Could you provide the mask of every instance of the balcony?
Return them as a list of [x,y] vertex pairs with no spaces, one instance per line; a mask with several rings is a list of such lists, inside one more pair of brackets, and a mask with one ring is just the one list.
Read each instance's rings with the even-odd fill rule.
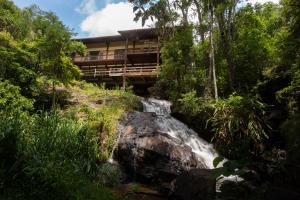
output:
[[158,47],[148,47],[144,48],[129,48],[128,51],[128,55],[135,54],[157,54],[158,52]]
[[78,56],[73,57],[73,61],[74,63],[85,62],[105,61],[112,60],[124,60],[125,53],[117,53],[114,51],[106,51],[104,52],[99,52],[99,54],[98,55],[94,55]]
[[[95,56],[95,54],[83,56],[77,56],[73,57],[73,62],[76,64],[99,64],[104,63],[102,64],[118,63],[122,63],[125,59],[125,49],[116,49],[118,50],[104,51],[99,51]],[[158,52],[158,48],[156,47],[148,47],[146,48],[129,48],[127,52],[128,57],[129,56],[142,56],[146,54],[157,54]]]
[[[94,68],[96,69],[88,69],[82,70],[84,77],[122,77],[124,74],[124,68],[114,68],[104,69],[100,69]],[[154,77],[157,75],[157,66],[145,66],[143,67],[131,67],[127,68],[125,73],[126,75],[126,77],[141,77],[145,76]]]

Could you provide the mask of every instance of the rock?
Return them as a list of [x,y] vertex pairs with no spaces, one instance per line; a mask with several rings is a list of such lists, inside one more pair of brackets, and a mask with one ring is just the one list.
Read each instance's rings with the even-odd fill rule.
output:
[[297,192],[287,189],[280,187],[272,186],[267,189],[264,199],[269,200],[283,200],[281,199],[288,200],[298,200],[300,199],[300,195],[298,191]]
[[120,122],[119,129],[121,132],[121,136],[114,154],[114,157],[131,177],[137,181],[157,183],[162,182],[170,182],[180,174],[193,168],[201,167],[204,168],[199,161],[192,149],[175,138],[171,137],[167,133],[160,132],[155,122],[156,115],[153,113],[132,112],[128,114],[126,118]]
[[216,180],[212,178],[211,178],[209,169],[193,169],[191,170],[183,173],[178,177],[177,177],[173,183],[173,187],[172,191],[171,198],[179,200],[211,200],[215,199],[216,191]]

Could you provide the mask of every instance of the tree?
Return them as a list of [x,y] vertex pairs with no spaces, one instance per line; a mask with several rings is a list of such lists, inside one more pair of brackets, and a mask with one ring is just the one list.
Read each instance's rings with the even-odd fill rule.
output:
[[31,47],[32,43],[28,43],[21,41],[17,41],[12,37],[10,33],[6,32],[0,32],[0,79],[9,80],[13,85],[20,86],[22,94],[28,97],[32,97],[36,83],[36,79],[37,75],[35,71],[35,63],[36,59],[35,55],[31,51]]
[[[235,85],[236,92],[237,91],[245,93],[252,89],[257,83],[259,81],[263,80],[263,73],[274,65],[276,61],[275,56],[275,32],[277,27],[272,25],[274,21],[278,18],[279,14],[276,7],[272,4],[259,5],[253,6],[249,4],[241,9],[236,13],[235,37],[233,39],[232,49],[235,62],[239,64],[236,66]],[[274,20],[269,17],[265,17],[265,15],[274,16]]]
[[191,64],[192,63],[191,59],[191,53],[193,45],[192,27],[180,27],[176,29],[173,37],[166,41],[165,41],[164,45],[162,49],[162,57],[163,61],[159,84],[167,88],[167,92],[169,96],[173,99],[177,99],[182,92],[187,92],[187,88],[189,84],[191,76],[189,76],[192,69]]
[[214,24],[214,6],[213,1],[210,1],[210,7],[209,5],[210,11],[210,56],[209,54],[210,61],[209,72],[209,76],[208,80],[211,82],[213,82],[214,94],[215,99],[217,100],[218,98],[218,92],[216,79],[216,75],[215,58],[215,50],[214,45],[215,47],[214,40],[213,28]]
[[229,69],[228,72],[228,79],[230,90],[232,90],[235,88],[235,84],[236,66],[233,55],[232,48],[233,40],[235,32],[235,24],[236,16],[235,14],[237,9],[237,5],[240,0],[227,0],[223,1],[216,0],[215,3],[216,11],[215,13],[218,24],[218,27],[220,32],[220,36],[222,43],[222,47],[224,55],[228,64]]
[[71,53],[78,53],[83,54],[84,48],[82,44],[71,40],[73,34],[53,13],[41,11],[38,7],[31,7],[30,10],[32,22],[33,30],[36,34],[35,39],[35,44],[36,52],[38,56],[38,68],[40,74],[48,77],[52,82],[52,107],[55,108],[56,102],[56,83],[61,82],[67,84],[72,80],[80,77],[80,71],[78,67],[74,65],[70,57]]

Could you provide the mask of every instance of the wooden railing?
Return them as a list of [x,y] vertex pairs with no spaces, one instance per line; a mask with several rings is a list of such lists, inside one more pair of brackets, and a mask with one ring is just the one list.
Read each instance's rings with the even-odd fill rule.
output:
[[[113,51],[102,51],[97,55],[78,56],[73,57],[73,61],[76,63],[77,62],[89,62],[93,61],[118,60],[124,60],[125,56],[125,50],[124,48],[124,52],[116,52],[112,50]],[[156,47],[149,47],[145,48],[129,48],[127,53],[128,55],[135,54],[145,54],[156,53],[158,52],[158,48]]]
[[148,47],[144,48],[132,48],[128,49],[128,54],[145,54],[152,53],[156,53],[158,52],[158,48],[156,47]]
[[[124,68],[111,68],[107,70],[103,69],[98,69],[94,68],[96,69],[82,69],[84,76],[89,77],[119,77],[124,75]],[[130,67],[126,69],[125,75],[128,76],[153,76],[157,74],[157,70],[156,66],[149,66],[147,67]]]
[[124,53],[117,53],[114,51],[102,51],[104,52],[100,52],[99,55],[93,55],[81,56],[77,56],[73,57],[73,61],[76,62],[86,62],[95,61],[112,60],[123,60],[125,55]]

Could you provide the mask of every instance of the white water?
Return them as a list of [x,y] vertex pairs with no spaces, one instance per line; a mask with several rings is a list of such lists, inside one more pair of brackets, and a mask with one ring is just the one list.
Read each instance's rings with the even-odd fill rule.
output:
[[147,99],[143,99],[142,101],[144,112],[152,112],[156,113],[157,117],[157,124],[160,130],[159,131],[167,134],[172,137],[177,139],[184,145],[190,146],[192,150],[198,157],[198,159],[210,169],[214,168],[213,161],[218,155],[216,151],[213,146],[198,136],[198,134],[193,130],[189,128],[183,123],[176,119],[170,115],[171,111],[170,106],[171,108],[171,103],[167,101],[163,100],[159,100],[151,98]]

